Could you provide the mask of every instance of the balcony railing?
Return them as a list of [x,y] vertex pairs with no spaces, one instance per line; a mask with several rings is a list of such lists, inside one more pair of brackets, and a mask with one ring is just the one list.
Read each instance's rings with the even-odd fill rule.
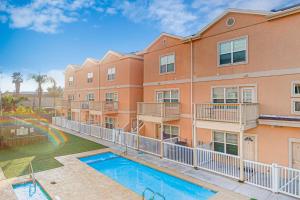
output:
[[117,101],[101,101],[103,102],[95,101],[72,101],[71,104],[71,108],[74,109],[92,110],[96,111],[100,111],[103,113],[107,114],[112,113],[116,113],[118,110],[119,105]]
[[69,100],[59,100],[55,102],[55,107],[60,108],[70,108],[71,104]]
[[138,115],[150,116],[154,117],[169,118],[179,118],[180,116],[180,103],[171,103],[167,102],[161,103],[151,103],[139,102],[138,105],[138,111],[137,109]]
[[259,115],[258,110],[258,104],[256,103],[245,103],[239,104],[241,103],[233,104],[217,104],[210,103],[206,104],[196,104],[196,120],[201,120],[214,121],[225,122],[236,123],[247,124],[248,122],[255,121],[257,120]]

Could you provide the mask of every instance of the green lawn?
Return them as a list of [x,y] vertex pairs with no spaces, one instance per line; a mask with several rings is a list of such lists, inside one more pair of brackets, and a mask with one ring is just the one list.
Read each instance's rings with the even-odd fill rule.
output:
[[28,165],[31,160],[33,167],[35,172],[40,171],[48,170],[54,168],[62,166],[63,165],[56,160],[55,161],[54,157],[71,154],[104,148],[106,147],[91,141],[86,140],[76,136],[65,133],[65,141],[58,145],[51,141],[45,142],[13,148],[8,149],[0,150],[0,165],[6,177],[9,178],[24,175],[29,173]]

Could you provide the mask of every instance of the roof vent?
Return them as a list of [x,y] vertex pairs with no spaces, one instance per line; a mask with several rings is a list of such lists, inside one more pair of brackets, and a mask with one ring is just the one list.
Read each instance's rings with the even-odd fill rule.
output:
[[235,19],[233,17],[229,17],[226,22],[226,25],[229,27],[233,26],[235,23]]

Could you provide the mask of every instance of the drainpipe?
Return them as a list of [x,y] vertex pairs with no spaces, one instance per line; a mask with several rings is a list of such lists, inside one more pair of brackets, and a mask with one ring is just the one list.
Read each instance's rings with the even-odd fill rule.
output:
[[197,155],[196,144],[196,140],[197,136],[196,135],[195,120],[195,116],[193,101],[193,42],[191,38],[190,41],[190,109],[192,125],[192,138],[193,156],[193,165],[195,169],[197,166]]

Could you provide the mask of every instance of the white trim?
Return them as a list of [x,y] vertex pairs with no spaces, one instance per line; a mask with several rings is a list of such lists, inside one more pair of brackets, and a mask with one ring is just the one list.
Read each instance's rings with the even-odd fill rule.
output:
[[99,87],[91,88],[87,88],[73,89],[69,89],[67,88],[63,91],[80,91],[95,90],[99,90],[114,89],[129,88],[143,88],[142,85],[115,85],[113,86]]
[[300,111],[296,111],[295,108],[295,102],[299,102],[300,104],[300,98],[292,98],[291,101],[291,114],[300,115]]
[[183,39],[183,37],[174,35],[167,33],[161,33],[158,37],[151,42],[142,52],[139,53],[144,53],[148,52],[149,48],[153,46],[157,41],[159,41],[160,38],[164,36],[173,38],[181,40]]
[[175,80],[163,81],[153,82],[149,82],[143,83],[143,86],[155,86],[164,85],[175,84],[179,84],[190,83],[191,79],[178,79],[180,80]]
[[180,104],[180,98],[181,100],[180,95],[181,97],[180,93],[180,89],[178,88],[165,88],[161,89],[155,89],[154,92],[155,102],[157,102],[157,92],[163,92],[175,90],[178,91],[178,101]]
[[[171,52],[171,53],[164,54],[159,56],[159,75],[163,75],[172,74],[176,73],[176,56],[175,52]],[[174,57],[174,71],[168,72],[164,72],[162,73],[160,69],[161,65],[161,58],[164,57],[170,56],[173,55]],[[166,66],[166,71],[167,69],[167,64]]]
[[289,166],[290,168],[294,167],[292,165],[293,156],[292,154],[293,152],[292,147],[292,143],[300,143],[300,139],[298,138],[290,138],[288,139],[289,147],[289,154],[288,152],[289,158]]
[[300,84],[300,81],[298,80],[294,80],[293,82],[292,80],[291,87],[291,97],[300,97],[300,94],[296,95],[298,94],[295,94],[294,90],[295,92],[294,88],[295,84]]
[[300,67],[296,68],[292,68],[275,70],[271,70],[254,72],[245,73],[241,73],[226,75],[207,76],[199,77],[194,78],[193,81],[194,83],[197,82],[216,81],[219,80],[229,80],[233,79],[250,78],[267,77],[274,76],[291,75],[300,74]]
[[187,39],[191,39],[196,38],[200,36],[207,30],[219,21],[225,16],[230,13],[237,13],[248,14],[261,15],[266,16],[271,14],[272,12],[261,11],[255,10],[254,10],[236,9],[227,9],[229,10],[225,10],[222,14],[217,17],[210,23],[204,27],[196,34],[192,36],[184,38]]
[[[248,35],[246,35],[244,36],[238,37],[230,39],[217,42],[217,66],[219,67],[223,67],[239,65],[243,65],[248,64]],[[232,43],[231,44],[231,61],[233,61],[233,42],[237,40],[241,40],[239,39],[246,39],[246,60],[241,62],[234,63],[232,62],[228,64],[220,64],[220,44],[228,42]]]

